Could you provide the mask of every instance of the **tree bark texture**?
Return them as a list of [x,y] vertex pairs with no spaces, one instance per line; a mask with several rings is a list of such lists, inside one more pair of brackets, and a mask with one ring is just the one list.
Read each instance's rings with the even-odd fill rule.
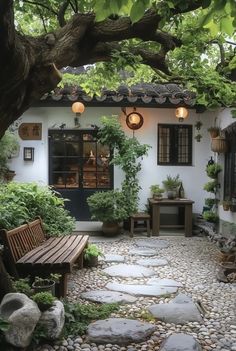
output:
[[[66,24],[63,15],[68,2],[66,0],[58,19],[61,26],[53,32],[37,37],[24,36],[15,30],[14,21],[13,0],[0,0],[0,45],[1,49],[0,62],[0,139],[8,127],[17,119],[36,101],[45,93],[53,90],[61,79],[60,68],[67,66],[80,66],[101,61],[110,61],[113,48],[120,49],[122,40],[133,38],[139,38],[145,41],[149,40],[162,44],[159,52],[150,52],[136,48],[135,53],[141,55],[145,63],[167,74],[169,73],[166,63],[166,54],[181,44],[179,40],[168,33],[158,30],[158,26],[161,18],[155,10],[148,10],[140,21],[133,25],[128,17],[122,17],[115,20],[107,19],[101,22],[95,22],[95,17],[93,13],[83,14],[75,14]],[[200,6],[202,1],[191,1],[190,8],[194,9]]]

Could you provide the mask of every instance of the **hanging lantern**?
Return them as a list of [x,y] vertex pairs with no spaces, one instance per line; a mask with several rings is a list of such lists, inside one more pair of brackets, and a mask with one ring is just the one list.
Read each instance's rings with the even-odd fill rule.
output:
[[84,104],[80,102],[76,102],[72,104],[72,112],[76,114],[75,118],[74,119],[74,123],[75,127],[80,127],[79,119],[80,115],[84,112],[85,108]]
[[175,116],[178,118],[179,122],[183,122],[185,118],[186,119],[187,118],[189,113],[188,109],[187,109],[184,107],[180,107],[176,108],[175,112]]
[[133,130],[137,130],[137,129],[141,128],[144,122],[143,116],[140,113],[136,112],[136,108],[134,108],[134,111],[127,115],[126,119],[126,123],[129,128]]

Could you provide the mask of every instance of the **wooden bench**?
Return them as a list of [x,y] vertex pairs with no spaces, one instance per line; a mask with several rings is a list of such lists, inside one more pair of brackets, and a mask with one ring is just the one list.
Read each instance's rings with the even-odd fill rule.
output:
[[73,263],[78,263],[81,268],[83,265],[83,250],[87,245],[89,237],[88,235],[70,235],[58,237],[51,237],[47,239],[44,232],[41,219],[38,219],[9,231],[3,230],[0,231],[0,235],[3,241],[6,251],[6,256],[7,260],[10,265],[11,271],[16,277],[23,277],[28,275],[33,276],[49,276],[51,272],[61,274],[61,278],[59,284],[57,294],[58,297],[65,297],[67,290],[67,275],[72,272]]

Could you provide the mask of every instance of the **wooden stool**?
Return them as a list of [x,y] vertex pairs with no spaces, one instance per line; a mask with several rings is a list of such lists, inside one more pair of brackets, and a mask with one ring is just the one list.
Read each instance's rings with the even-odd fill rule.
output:
[[150,215],[147,213],[142,212],[140,213],[136,213],[130,216],[130,237],[133,237],[134,231],[134,226],[135,222],[142,221],[143,221],[144,230],[145,228],[147,231],[147,236],[149,237],[151,236],[150,229]]

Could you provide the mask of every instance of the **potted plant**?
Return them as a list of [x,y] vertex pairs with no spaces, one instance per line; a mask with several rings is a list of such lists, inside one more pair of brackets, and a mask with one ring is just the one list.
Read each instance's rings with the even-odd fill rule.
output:
[[49,277],[44,278],[37,276],[36,276],[34,281],[32,285],[32,289],[33,288],[35,293],[42,292],[49,292],[53,295],[55,295],[55,284],[59,282],[61,277],[61,275],[59,274],[53,274],[51,273]]
[[87,200],[92,217],[92,219],[97,220],[103,222],[102,229],[103,233],[110,235],[114,235],[119,233],[120,229],[119,223],[128,217],[125,204],[125,198],[122,192],[118,190],[111,190],[109,191],[97,192],[89,197]]
[[214,180],[212,181],[207,182],[204,186],[204,190],[206,190],[208,192],[214,193],[215,195],[217,187],[218,184],[216,180]]
[[216,203],[216,199],[214,198],[206,198],[205,201],[205,205],[211,209]]
[[152,186],[151,184],[150,189],[152,193],[153,199],[161,200],[162,198],[162,194],[163,194],[165,190],[162,188],[157,184],[153,185]]
[[220,203],[222,206],[224,211],[229,211],[230,207],[232,204],[233,203],[229,200],[224,200]]
[[84,266],[89,267],[96,267],[98,264],[98,257],[103,255],[102,251],[96,246],[98,245],[93,244],[89,244],[87,248],[85,248],[83,256],[84,260]]
[[208,176],[209,177],[213,179],[217,179],[218,175],[222,170],[222,166],[220,164],[216,163],[212,164],[210,164],[206,166],[206,172]]
[[207,221],[213,223],[217,223],[219,219],[219,216],[214,212],[210,210],[211,211],[205,211],[203,214],[203,218]]
[[56,299],[51,293],[44,291],[46,292],[42,292],[36,293],[36,294],[32,296],[32,300],[36,302],[39,308],[42,312],[47,310],[52,307],[54,302]]
[[208,128],[208,129],[209,134],[210,132],[211,138],[215,138],[219,135],[220,131],[220,128],[215,126],[213,127]]
[[0,139],[0,151],[1,149],[0,158],[0,178],[6,181],[8,181],[12,180],[15,174],[15,172],[9,169],[8,163],[10,158],[15,156],[18,154],[20,146],[15,134],[7,131],[4,136]]
[[179,174],[178,174],[174,177],[172,177],[169,175],[168,174],[166,180],[163,180],[162,182],[165,189],[167,191],[167,195],[168,199],[174,199],[176,196],[177,188],[181,185],[181,181],[179,177]]

